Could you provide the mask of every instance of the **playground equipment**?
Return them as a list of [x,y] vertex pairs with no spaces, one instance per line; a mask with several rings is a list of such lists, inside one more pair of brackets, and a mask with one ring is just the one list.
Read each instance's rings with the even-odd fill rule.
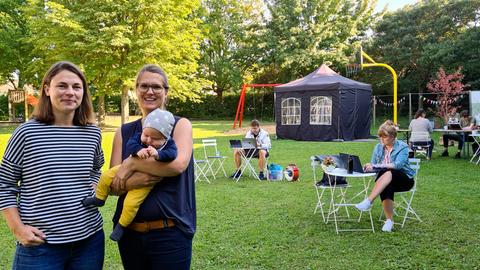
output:
[[236,127],[238,121],[238,127],[242,127],[242,123],[244,110],[245,104],[245,96],[247,88],[264,87],[272,87],[280,85],[281,84],[242,84],[242,89],[237,107],[237,109],[236,116],[234,121],[233,128],[234,130]]
[[[9,90],[8,93],[8,105],[9,117],[9,121],[13,122],[24,121],[22,120],[27,121],[29,117],[29,112],[28,105],[30,105],[34,106],[39,101],[33,95],[29,95],[25,90]],[[23,104],[24,108],[24,116],[21,118],[19,118],[15,109],[15,104]]]
[[[397,75],[394,69],[390,65],[383,63],[378,63],[373,60],[368,54],[363,51],[361,46],[355,55],[355,59],[353,63],[347,64],[346,66],[347,78],[355,74],[364,68],[369,67],[382,67],[386,68],[391,72],[393,80],[393,121],[396,125],[397,123],[397,83]],[[367,59],[370,63],[363,64],[363,58]]]

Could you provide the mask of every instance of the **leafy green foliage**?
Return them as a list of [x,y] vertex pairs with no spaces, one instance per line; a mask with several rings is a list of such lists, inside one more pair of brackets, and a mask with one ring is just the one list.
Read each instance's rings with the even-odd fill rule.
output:
[[347,55],[352,53],[356,41],[360,38],[376,19],[373,11],[376,1],[329,0],[325,1],[278,0],[269,2],[268,7],[271,17],[266,23],[266,29],[259,38],[258,51],[257,55],[263,69],[261,77],[263,82],[287,82],[293,79],[301,77],[311,72],[321,64],[326,62],[338,67],[347,63]]
[[[32,49],[32,45],[25,41],[25,38],[30,35],[29,29],[27,23],[27,18],[20,8],[25,4],[25,0],[2,0],[0,3],[0,84],[8,80],[12,82],[14,79],[11,73],[15,72],[19,78],[19,87],[22,88],[28,78],[24,77],[24,73],[31,60],[31,56],[30,52]],[[11,84],[15,86],[14,82]]]
[[239,90],[241,85],[244,81],[243,75],[248,64],[245,61],[246,50],[248,44],[252,42],[249,38],[249,32],[252,29],[258,30],[260,17],[258,13],[261,8],[261,1],[257,0],[244,0],[240,1],[230,0],[217,1],[213,0],[206,0],[202,2],[202,7],[198,14],[202,22],[202,30],[204,38],[200,47],[201,53],[201,57],[199,61],[200,67],[200,75],[210,81],[211,85],[207,90],[213,90],[221,100],[224,91]]
[[[468,61],[468,57],[472,58],[468,70],[464,69],[466,76],[472,82],[479,71],[475,70],[479,59],[477,47],[466,47],[466,45],[473,46],[478,44],[478,13],[480,9],[480,2],[471,0],[459,0],[455,1],[439,0],[423,1],[395,12],[386,14],[380,22],[375,26],[372,44],[367,49],[368,53],[378,62],[388,63],[396,70],[399,76],[399,92],[423,92],[431,76],[442,66],[449,72],[456,70],[464,61]],[[376,86],[385,87],[382,85],[390,86],[391,77],[387,75],[374,76],[372,80]]]

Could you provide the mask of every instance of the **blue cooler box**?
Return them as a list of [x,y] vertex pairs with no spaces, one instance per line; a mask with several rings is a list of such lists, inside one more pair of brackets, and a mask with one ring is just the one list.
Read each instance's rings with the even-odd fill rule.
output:
[[283,167],[277,164],[272,164],[274,163],[267,165],[268,171],[268,180],[273,181],[281,181],[283,178]]

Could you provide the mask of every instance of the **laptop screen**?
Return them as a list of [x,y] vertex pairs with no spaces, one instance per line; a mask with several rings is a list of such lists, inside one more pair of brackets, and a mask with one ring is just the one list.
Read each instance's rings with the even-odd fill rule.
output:
[[242,144],[240,140],[229,140],[230,144],[230,147],[233,148],[242,148]]
[[460,130],[462,129],[460,125],[461,124],[455,123],[451,123],[449,124],[448,125],[448,129],[455,130]]
[[344,168],[348,170],[348,165],[349,159],[352,159],[352,163],[353,169],[354,172],[363,173],[364,173],[363,166],[361,162],[359,157],[356,155],[352,155],[344,153],[340,153],[340,156],[344,164]]
[[241,144],[242,144],[242,148],[245,149],[249,149],[256,148],[256,139],[252,138],[243,138]]

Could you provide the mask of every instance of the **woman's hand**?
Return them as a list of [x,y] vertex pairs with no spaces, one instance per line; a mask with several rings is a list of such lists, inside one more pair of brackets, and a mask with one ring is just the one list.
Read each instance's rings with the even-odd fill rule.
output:
[[119,196],[130,190],[135,189],[151,186],[155,185],[156,183],[161,181],[164,178],[156,176],[152,176],[148,174],[140,172],[135,172],[126,180],[128,181],[123,181],[116,177],[115,176],[112,182],[110,194],[114,195]]
[[126,192],[125,184],[126,185],[125,183],[130,176],[134,173],[134,171],[130,169],[129,162],[129,160],[133,157],[128,157],[122,164],[119,168],[117,172],[112,180],[111,187],[111,193],[115,195],[120,195]]
[[13,232],[14,235],[18,242],[23,246],[28,247],[37,246],[43,244],[45,241],[46,236],[43,232],[36,228],[31,226],[22,224],[23,225],[18,226]]
[[162,177],[154,176],[150,175],[146,173],[139,172],[135,172],[128,180],[125,184],[125,188],[127,191],[129,190],[146,187],[152,186],[163,179]]
[[373,171],[373,165],[369,163],[366,163],[364,166],[364,171],[366,172]]

